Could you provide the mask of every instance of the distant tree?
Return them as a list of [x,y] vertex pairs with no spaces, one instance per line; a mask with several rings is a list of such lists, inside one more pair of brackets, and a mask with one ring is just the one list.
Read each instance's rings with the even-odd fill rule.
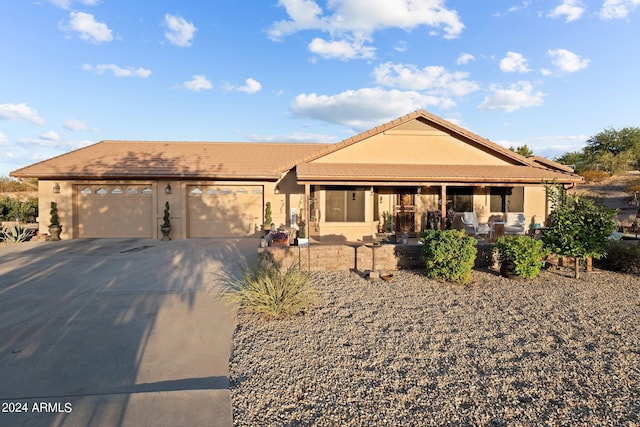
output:
[[585,155],[593,163],[600,165],[604,169],[612,173],[616,173],[627,169],[629,165],[637,162],[640,157],[640,128],[636,127],[626,127],[619,130],[612,128],[608,128],[592,137],[587,140],[587,145],[584,150]]
[[525,144],[526,145],[519,146],[515,148],[510,146],[510,150],[515,152],[525,157],[528,157],[533,155],[533,151]]
[[573,167],[577,172],[579,172],[590,169],[590,165],[584,152],[575,151],[573,152],[568,152],[554,159],[555,161],[565,165]]

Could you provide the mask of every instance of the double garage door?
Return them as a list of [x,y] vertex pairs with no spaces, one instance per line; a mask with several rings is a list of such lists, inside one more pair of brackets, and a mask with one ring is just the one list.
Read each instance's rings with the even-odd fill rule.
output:
[[262,186],[187,186],[188,218],[188,237],[195,238],[218,237],[232,237],[247,236],[253,234],[262,222],[262,212],[263,190]]
[[[155,238],[154,221],[155,216],[153,190],[151,185],[86,185],[77,187],[77,198],[78,238]],[[247,236],[253,234],[262,222],[263,186],[219,186],[186,186],[187,237],[194,238],[229,237]],[[180,215],[172,211],[174,217]],[[174,221],[176,225],[180,222]]]
[[78,237],[83,238],[153,238],[153,191],[150,185],[92,185],[77,187],[78,215]]

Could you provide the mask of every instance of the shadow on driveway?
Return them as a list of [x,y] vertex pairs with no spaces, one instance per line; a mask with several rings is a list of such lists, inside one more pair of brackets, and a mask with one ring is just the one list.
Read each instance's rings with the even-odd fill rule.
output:
[[224,273],[239,264],[255,262],[257,241],[248,239],[205,239],[162,242],[154,240],[122,239],[95,239],[54,242],[39,242],[0,246],[0,405],[0,425],[23,426],[120,426],[233,425],[228,379],[228,364],[236,315],[216,298]]

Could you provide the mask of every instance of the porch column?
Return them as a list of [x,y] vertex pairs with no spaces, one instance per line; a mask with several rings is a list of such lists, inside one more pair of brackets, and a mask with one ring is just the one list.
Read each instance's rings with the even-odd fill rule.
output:
[[304,205],[305,207],[304,218],[306,230],[306,237],[310,239],[310,213],[311,209],[310,190],[310,184],[305,184],[305,190]]
[[441,207],[440,205],[441,214],[443,221],[446,217],[447,206],[446,193],[446,185],[442,183],[441,188],[441,196],[440,194],[441,202]]

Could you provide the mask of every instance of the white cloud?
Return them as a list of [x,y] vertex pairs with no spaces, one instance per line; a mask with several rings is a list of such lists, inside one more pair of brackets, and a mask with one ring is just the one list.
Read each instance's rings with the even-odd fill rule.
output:
[[413,91],[386,90],[381,88],[364,88],[357,90],[349,90],[336,95],[298,94],[291,105],[291,110],[295,115],[319,120],[334,124],[347,125],[356,130],[363,130],[421,108],[438,105],[442,102],[438,98]]
[[[309,30],[318,30],[330,34],[333,42],[315,41],[308,46],[316,49],[316,54],[325,53],[329,58],[352,59],[343,52],[349,48],[357,48],[355,58],[368,58],[373,54],[371,50],[362,50],[364,42],[370,41],[376,31],[392,28],[398,28],[408,31],[423,25],[442,30],[446,39],[456,38],[464,30],[464,25],[455,10],[447,9],[444,0],[386,0],[382,2],[367,2],[359,0],[332,0],[327,2],[326,11],[313,0],[279,0],[279,6],[284,7],[289,19],[274,22],[268,32],[269,38],[276,41],[300,31]],[[338,40],[346,40],[338,45]],[[336,55],[336,51],[344,53]]]
[[54,131],[52,130],[49,131],[41,135],[40,134],[40,138],[43,140],[50,141],[59,141],[60,139],[59,135]]
[[197,28],[191,23],[185,20],[183,17],[166,14],[165,17],[165,25],[169,28],[165,33],[165,37],[173,44],[180,47],[186,47],[191,46]]
[[213,87],[210,81],[203,75],[194,75],[191,80],[187,81],[182,84],[183,87],[189,90],[197,92],[199,91],[212,89]]
[[485,98],[478,108],[481,110],[498,111],[512,112],[519,109],[542,105],[544,94],[539,91],[534,92],[533,85],[527,81],[521,81],[506,88],[499,85],[490,85],[491,94]]
[[96,21],[93,15],[82,12],[72,12],[70,14],[70,18],[68,26],[66,29],[79,33],[81,39],[95,43],[109,42],[113,40],[112,32],[105,23]]
[[84,64],[82,68],[86,71],[94,72],[96,74],[101,75],[108,71],[112,72],[115,77],[131,77],[146,78],[150,76],[152,72],[148,69],[142,68],[127,67],[123,68],[115,64],[98,64],[94,66],[89,64]]
[[527,65],[527,61],[522,54],[514,52],[509,51],[505,57],[501,60],[499,65],[500,69],[504,72],[517,72],[522,73],[529,72],[530,70]]
[[98,4],[100,0],[48,0],[49,2],[58,7],[66,10],[70,9],[72,4],[75,2],[89,6],[93,6]]
[[253,94],[259,92],[262,88],[262,84],[257,81],[251,78],[247,78],[245,82],[245,85],[243,86],[238,87],[236,90],[250,94]]
[[476,59],[474,55],[467,53],[464,53],[460,54],[456,61],[457,65],[464,65]]
[[309,50],[313,53],[325,59],[340,59],[344,60],[353,59],[365,59],[374,58],[376,49],[372,47],[364,46],[365,40],[361,40],[347,41],[349,40],[326,41],[320,38],[315,38],[309,45]]
[[14,104],[5,103],[7,104],[0,104],[0,120],[13,121],[26,121],[38,125],[42,124],[46,121],[39,116],[37,110],[30,107],[26,103]]
[[262,88],[261,83],[251,78],[245,80],[245,86],[237,86],[229,84],[225,84],[223,88],[226,91],[235,91],[247,93],[252,94],[259,92]]
[[625,18],[640,4],[640,0],[606,0],[603,5],[600,11],[600,16],[604,19],[608,19]]
[[399,40],[392,48],[398,52],[406,52],[408,49],[408,45],[406,41],[402,40]]
[[502,17],[512,13],[514,13],[520,10],[528,8],[530,4],[530,1],[524,1],[519,5],[512,6],[505,12],[500,12],[493,14],[493,16]]
[[582,58],[576,54],[565,49],[557,49],[555,50],[549,50],[547,55],[552,58],[552,63],[558,67],[563,72],[575,72],[588,67],[590,60]]
[[379,84],[396,88],[412,90],[425,91],[433,95],[463,96],[473,92],[479,89],[479,85],[468,79],[469,73],[465,72],[448,72],[443,66],[428,66],[421,69],[413,65],[388,63],[378,65],[374,71],[375,80]]
[[580,19],[583,14],[585,10],[581,0],[562,0],[561,3],[548,14],[549,17],[556,18],[565,17],[565,22],[571,22]]
[[4,142],[8,141],[8,139],[6,135],[4,133],[0,132],[0,142]]
[[88,126],[83,122],[79,120],[75,119],[70,119],[65,121],[63,127],[68,130],[75,131],[83,131],[88,129]]

